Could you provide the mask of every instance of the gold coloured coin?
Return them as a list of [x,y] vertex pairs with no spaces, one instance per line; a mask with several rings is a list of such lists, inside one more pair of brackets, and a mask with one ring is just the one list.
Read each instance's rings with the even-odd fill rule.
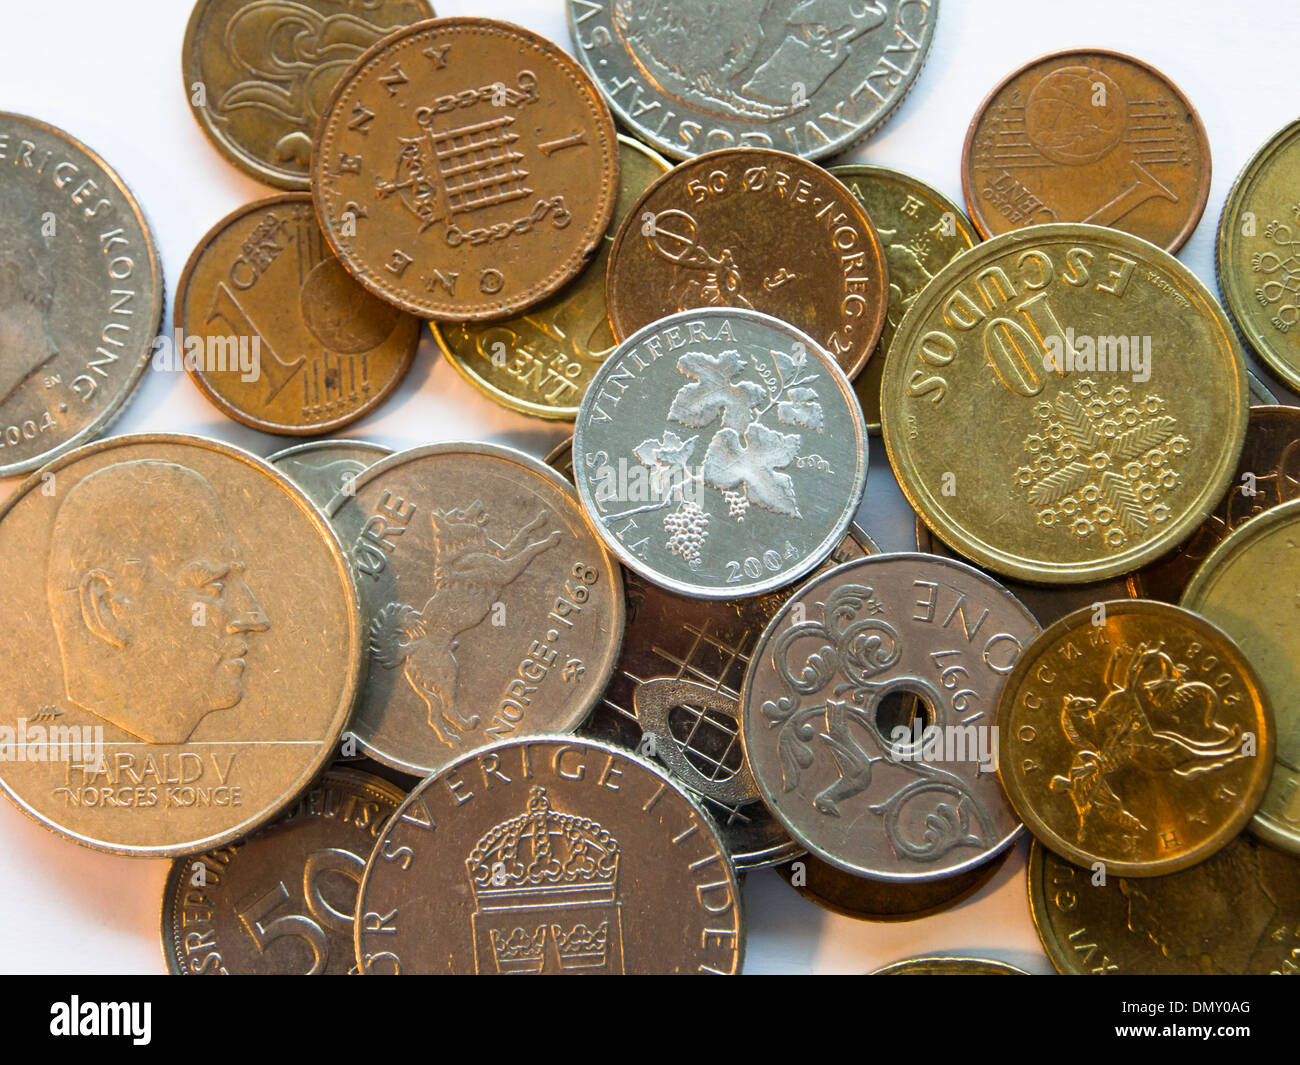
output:
[[876,971],[871,975],[1029,975],[1026,971],[998,960],[964,957],[928,956],[898,961]]
[[914,510],[939,537],[966,558],[1009,577],[1046,584],[1095,582],[1130,571],[1182,543],[1221,499],[1242,450],[1249,397],[1243,353],[1225,314],[1204,286],[1176,259],[1148,242],[1113,229],[1073,224],[1029,227],[977,245],[945,268],[912,304],[888,353],[883,386],[883,435],[891,465]]
[[1023,653],[1006,679],[998,704],[999,774],[1013,807],[1039,842],[1076,865],[1104,869],[1107,876],[1155,877],[1185,869],[1207,859],[1241,831],[1259,805],[1272,771],[1275,745],[1273,715],[1257,672],[1236,644],[1221,629],[1188,610],[1155,601],[1123,599],[1074,612],[1047,628]]

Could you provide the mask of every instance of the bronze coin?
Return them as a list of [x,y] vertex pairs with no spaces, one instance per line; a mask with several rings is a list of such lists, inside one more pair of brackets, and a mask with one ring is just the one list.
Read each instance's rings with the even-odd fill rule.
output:
[[325,244],[307,193],[286,193],[243,206],[219,222],[200,240],[187,263],[177,289],[174,318],[177,325],[176,356],[208,400],[229,417],[261,431],[286,435],[314,435],[338,430],[371,412],[397,387],[414,358],[420,335],[420,319],[403,313],[359,286]]
[[843,183],[817,165],[799,157],[764,149],[725,149],[682,163],[654,183],[625,217],[611,251],[607,277],[607,305],[616,338],[623,340],[647,325],[675,312],[706,307],[746,308],[770,314],[804,331],[828,350],[850,379],[864,368],[884,329],[890,294],[885,253],[866,210]]
[[1084,222],[1127,230],[1173,252],[1187,241],[1205,210],[1212,176],[1208,136],[1193,105],[1165,75],[1134,57],[1108,50],[1061,51],[1032,61],[1006,77],[982,103],[968,130],[962,161],[963,190],[974,224],[986,238],[1036,223]]
[[190,17],[181,54],[185,96],[200,127],[223,156],[251,176],[281,189],[309,189],[308,167],[312,150],[312,138],[325,101],[344,70],[367,48],[397,28],[434,16],[428,0],[366,0],[344,4],[336,0],[294,0],[285,3],[260,0],[197,0]]
[[431,19],[390,35],[361,56],[340,80],[323,112],[311,169],[313,194],[322,228],[341,261],[370,291],[411,313],[446,321],[480,321],[508,317],[539,302],[577,275],[600,247],[618,196],[619,158],[614,121],[593,83],[576,62],[551,42],[514,24],[481,18]]

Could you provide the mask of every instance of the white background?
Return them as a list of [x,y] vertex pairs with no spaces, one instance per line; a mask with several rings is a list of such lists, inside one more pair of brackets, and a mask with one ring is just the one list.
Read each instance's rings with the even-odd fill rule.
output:
[[[1006,73],[1039,54],[1075,46],[1111,48],[1136,54],[1172,77],[1200,111],[1212,145],[1214,176],[1205,219],[1179,257],[1212,285],[1215,221],[1234,176],[1260,144],[1297,115],[1294,45],[1300,38],[1300,7],[1291,0],[1088,0],[943,0],[938,30],[926,69],[908,97],[879,136],[843,157],[908,170],[960,202],[960,153],[967,126],[979,102]],[[0,110],[26,113],[65,129],[100,153],[136,193],[160,246],[170,302],[181,269],[197,240],[228,211],[274,191],[244,176],[212,148],[192,118],[182,88],[180,53],[190,6],[185,0],[1,0]],[[167,863],[102,855],[59,839],[0,799],[0,972],[156,973],[162,970],[158,928],[160,899]],[[804,901],[770,870],[750,874],[745,889],[749,932],[746,971],[861,973],[915,954],[947,952],[999,958],[1038,972],[1051,972],[1030,920],[1025,889],[1024,840],[993,881],[961,907],[922,921],[881,925],[840,918]],[[401,448],[438,440],[485,439],[511,444],[541,456],[568,434],[565,426],[528,419],[499,408],[464,382],[426,336],[410,375],[378,413],[343,433]],[[264,455],[290,443],[238,426],[205,402],[185,374],[150,373],[113,432],[184,431],[219,437]],[[875,439],[867,497],[859,520],[885,549],[913,548],[911,518]],[[562,0],[438,0],[438,14],[491,16],[514,20],[570,48]],[[23,639],[5,618],[5,639]],[[1,499],[15,482],[0,482]]]

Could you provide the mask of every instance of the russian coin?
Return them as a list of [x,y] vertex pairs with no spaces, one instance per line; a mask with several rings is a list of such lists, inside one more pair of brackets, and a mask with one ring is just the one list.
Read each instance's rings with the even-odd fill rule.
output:
[[169,973],[178,975],[272,974],[333,975],[355,973],[353,929],[359,883],[376,838],[404,798],[404,792],[375,776],[335,766],[278,820],[250,837],[201,855],[175,859],[164,887],[161,923],[164,957]]
[[624,750],[590,740],[552,737],[522,738],[467,755],[419,785],[388,824],[367,864],[358,900],[356,942],[359,969],[367,974],[428,973],[533,974],[740,972],[745,931],[736,876],[711,821],[666,774]]
[[1300,972],[1300,861],[1242,834],[1204,862],[1173,875],[1140,879],[1107,878],[1104,884],[1093,884],[1091,873],[1061,859],[1036,842],[1031,850],[1027,874],[1031,913],[1049,960],[1065,974],[1295,974]]
[[105,430],[119,414],[146,369],[162,317],[164,294],[161,262],[150,231],[136,201],[116,173],[89,148],[58,128],[25,116],[0,112],[0,478],[29,472]]
[[949,910],[973,895],[986,885],[1004,864],[1012,850],[1008,849],[991,860],[967,872],[939,880],[919,883],[896,884],[852,875],[810,855],[804,855],[777,867],[775,871],[803,897],[826,910],[857,920],[887,922],[916,920]]
[[371,412],[391,394],[410,367],[419,341],[420,320],[401,312],[358,285],[324,243],[308,193],[286,193],[242,206],[215,225],[196,245],[178,283],[174,319],[186,338],[182,354],[187,371],[206,398],[227,416],[261,431],[289,435],[316,435],[340,429]]
[[602,538],[627,567],[658,586],[687,596],[726,599],[764,593],[788,585],[818,566],[841,541],[861,501],[867,479],[866,438],[861,411],[842,372],[816,342],[792,326],[756,311],[711,308],[669,316],[626,339],[601,367],[583,399],[574,432],[573,462],[582,503]]
[[900,327],[885,363],[883,433],[891,465],[908,500],[930,528],[961,555],[1009,577],[1046,584],[1096,582],[1131,571],[1185,541],[1222,497],[1241,451],[1247,419],[1247,383],[1243,352],[1220,306],[1184,265],[1147,242],[1117,230],[1073,224],[1031,227],[978,244],[944,269],[916,300]]
[[7,697],[0,732],[0,785],[26,814],[69,838],[99,849],[154,858],[195,853],[224,845],[271,819],[311,781],[331,756],[354,704],[363,673],[362,634],[355,590],[334,533],[306,496],[264,461],[229,445],[192,437],[159,434],[115,437],[62,456],[18,487],[0,511],[0,615],[16,626],[0,657]]
[[370,672],[351,731],[368,754],[393,768],[418,776],[438,771],[466,753],[519,733],[573,731],[600,696],[617,661],[624,624],[624,594],[619,569],[591,529],[571,489],[560,476],[530,456],[492,444],[446,443],[401,452],[370,467],[355,479],[353,493],[337,496],[328,513],[342,539],[358,585],[369,634]]
[[1025,970],[997,960],[965,957],[927,956],[895,962],[876,971],[873,975],[1029,975]]
[[620,183],[615,124],[594,85],[578,65],[550,41],[513,24],[478,17],[427,20],[385,38],[359,58],[341,78],[324,109],[311,165],[312,189],[322,230],[345,267],[373,293],[413,314],[449,321],[481,321],[510,317],[542,301],[578,274],[599,248],[612,216]]
[[340,439],[316,441],[284,449],[267,457],[267,461],[291,480],[322,510],[328,510],[337,495],[352,491],[357,477],[370,466],[393,453],[392,449],[382,445],[358,440]]
[[1276,133],[1250,160],[1235,181],[1220,216],[1216,249],[1216,270],[1224,302],[1251,347],[1290,388],[1300,391],[1300,345],[1292,331],[1300,317],[1300,268],[1295,261],[1295,246],[1300,243],[1300,219],[1291,190],[1292,176],[1300,162],[1300,119]]
[[446,359],[475,387],[504,406],[538,417],[571,420],[576,417],[580,400],[598,366],[616,347],[605,304],[605,273],[615,230],[644,190],[669,167],[659,156],[627,137],[619,136],[621,179],[614,214],[597,256],[577,279],[542,304],[513,319],[495,323],[430,323],[430,327]]
[[1174,603],[1178,602],[1192,577],[1209,555],[1233,530],[1263,511],[1300,496],[1300,408],[1285,406],[1251,406],[1242,454],[1226,494],[1197,530],[1177,551],[1171,552],[1126,577],[1128,591],[1133,597],[1154,599]]
[[650,186],[627,214],[614,239],[607,270],[607,304],[614,335],[621,340],[672,313],[707,307],[746,308],[773,315],[808,333],[830,352],[850,379],[858,374],[874,351],[883,329],[889,300],[889,281],[884,249],[866,211],[844,184],[813,163],[784,153],[757,149],[734,149],[711,153],[676,167]]
[[1194,106],[1166,76],[1135,57],[1103,50],[1072,50],[1041,57],[1013,72],[994,89],[979,108],[968,131],[961,160],[964,196],[976,227],[987,237],[1033,224],[1081,222],[1126,230],[1174,253],[1187,241],[1205,211],[1211,180],[1209,139]]
[[879,435],[882,379],[886,354],[903,316],[927,283],[949,262],[980,239],[962,210],[935,189],[910,175],[883,167],[855,164],[829,168],[829,172],[841,181],[865,208],[885,250],[889,288],[885,324],[873,354],[853,384],[864,413],[869,434]]
[[910,553],[878,555],[840,566],[802,586],[769,623],[751,659],[742,691],[742,740],[759,792],[789,833],[814,856],[848,873],[903,884],[965,874],[1009,847],[1022,827],[998,785],[995,710],[1003,680],[1040,629],[1028,611],[995,581],[964,563]]
[[1293,499],[1256,516],[1227,535],[1195,573],[1182,596],[1181,605],[1205,617],[1228,634],[1259,673],[1270,698],[1276,725],[1276,759],[1269,786],[1250,827],[1268,843],[1300,855],[1300,675],[1300,618],[1296,592],[1300,580],[1300,499]]
[[211,142],[226,159],[255,178],[282,189],[308,190],[312,139],[328,95],[344,71],[366,49],[397,28],[434,16],[428,0],[370,0],[342,5],[336,0],[198,0],[190,16],[182,51],[184,90],[194,117]]
[[1240,832],[1258,807],[1272,771],[1275,741],[1272,711],[1255,669],[1228,635],[1205,619],[1179,607],[1147,600],[1123,600],[1077,611],[1049,626],[1020,659],[1006,681],[997,710],[1000,746],[999,772],[1009,800],[1035,837],[1045,846],[1083,868],[1104,866],[1107,876],[1158,877],[1205,861]]
[[932,41],[939,8],[938,0],[892,0],[836,7],[781,0],[758,7],[707,0],[675,0],[670,4],[639,4],[621,0],[568,0],[568,22],[576,52],[623,124],[648,143],[678,160],[727,147],[770,147],[815,159],[841,152],[859,138],[871,135],[890,117],[921,72]]

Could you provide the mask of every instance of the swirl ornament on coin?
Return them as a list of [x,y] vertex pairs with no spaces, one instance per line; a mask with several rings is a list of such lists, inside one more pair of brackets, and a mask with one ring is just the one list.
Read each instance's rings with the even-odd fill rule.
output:
[[470,754],[420,783],[389,822],[368,860],[358,899],[355,940],[359,971],[368,974],[460,974],[739,973],[744,954],[744,923],[735,872],[710,820],[664,772],[628,752],[597,741],[557,737],[524,737]]
[[21,809],[57,832],[92,847],[123,854],[162,857],[195,853],[223,845],[268,821],[298,794],[328,761],[355,702],[364,667],[357,595],[338,543],[322,515],[302,492],[264,461],[229,445],[193,437],[160,434],[118,437],[73,451],[22,483],[0,511],[0,617],[25,626],[0,651],[0,670],[8,696],[0,730],[0,784]]
[[1259,806],[1273,770],[1275,739],[1273,715],[1256,670],[1229,636],[1207,620],[1180,607],[1147,600],[1121,600],[1082,609],[1050,625],[1020,659],[1003,688],[997,711],[1000,746],[999,772],[1008,797],[1034,836],[1053,852],[1086,869],[1102,863],[1108,876],[1157,877],[1191,867],[1213,855],[1240,833]]
[[1241,346],[1221,307],[1187,268],[1166,252],[1133,235],[1102,227],[1072,224],[1030,227],[992,239],[959,256],[925,288],[903,320],[887,358],[884,379],[883,435],[891,464],[912,507],[935,533],[963,556],[1006,576],[1044,584],[1091,582],[1127,573],[1175,547],[1192,534],[1223,496],[1242,449],[1248,413],[1248,383]]
[[754,652],[742,692],[742,742],[762,798],[794,838],[816,857],[854,875],[901,883],[936,880],[976,868],[1011,845],[1023,827],[1005,798],[996,776],[998,745],[993,716],[1003,681],[1040,628],[1027,609],[996,582],[965,563],[910,553],[879,555],[844,564],[802,586],[769,624]]
[[712,308],[670,315],[627,338],[603,364],[583,399],[572,440],[575,477],[582,503],[600,535],[626,566],[654,584],[683,595],[719,599],[762,594],[790,584],[819,565],[840,543],[862,499],[867,475],[867,439],[861,410],[844,373],[815,341],[789,324],[755,311]]
[[173,863],[164,888],[161,921],[164,960],[170,973],[180,975],[272,974],[298,975],[348,974],[356,971],[353,929],[358,889],[366,862],[383,827],[405,797],[405,792],[377,776],[334,766],[278,820],[248,838],[198,856],[179,857]]
[[546,38],[508,22],[469,17],[428,20],[389,35],[358,58],[339,81],[322,113],[311,164],[312,190],[321,227],[343,265],[374,294],[410,313],[446,321],[481,321],[509,317],[545,299],[578,274],[600,247],[617,201],[620,167],[614,123],[595,86],[574,60]]
[[0,339],[0,478],[27,473],[104,431],[119,414],[146,370],[162,316],[164,298],[162,265],[149,228],[134,197],[115,172],[89,148],[58,128],[25,116],[0,112]]
[[624,625],[624,591],[618,566],[595,535],[570,486],[553,469],[513,449],[485,443],[445,443],[399,452],[356,477],[352,493],[336,497],[329,512],[356,577],[369,636],[370,671],[351,731],[372,758],[417,777],[436,772],[471,751],[524,732],[572,732],[602,693],[619,655]]
[[870,136],[888,119],[911,88],[925,63],[938,19],[939,0],[883,0],[859,4],[811,4],[793,0],[768,0],[762,4],[721,2],[717,0],[672,0],[666,3],[639,3],[634,0],[567,0],[568,23],[576,53],[622,121],[635,135],[679,160],[717,149],[742,146],[769,147],[816,159],[842,152],[861,137]]

